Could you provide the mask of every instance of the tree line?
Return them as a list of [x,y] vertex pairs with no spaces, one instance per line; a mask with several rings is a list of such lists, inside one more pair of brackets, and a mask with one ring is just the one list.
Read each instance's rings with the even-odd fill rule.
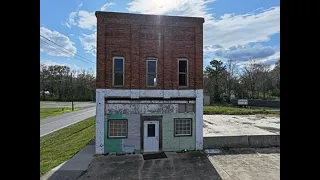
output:
[[[205,94],[209,95],[212,101],[216,103],[225,102],[229,103],[233,99],[260,99],[269,100],[280,99],[280,58],[276,63],[274,68],[271,70],[269,65],[252,60],[247,64],[242,67],[238,66],[235,60],[229,60],[224,63],[218,60],[212,60],[208,66],[204,69],[204,90]],[[40,64],[40,100],[65,101],[95,101],[95,77],[92,72],[85,70],[70,70],[70,67],[57,65],[49,66]]]
[[58,65],[47,66],[43,64],[40,64],[40,100],[61,101],[95,101],[95,77],[91,71],[87,70],[70,70],[70,67]]
[[276,63],[274,68],[271,70],[269,65],[259,62],[252,60],[248,63],[242,67],[238,66],[235,60],[228,60],[224,63],[218,60],[212,60],[209,65],[205,68],[204,73],[204,92],[210,96],[211,101],[216,103],[225,102],[229,103],[233,99],[252,99],[275,100],[280,100],[280,58]]

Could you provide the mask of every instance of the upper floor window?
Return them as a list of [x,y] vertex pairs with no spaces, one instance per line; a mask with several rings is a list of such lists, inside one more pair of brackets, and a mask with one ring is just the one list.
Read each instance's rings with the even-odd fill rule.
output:
[[178,75],[179,81],[179,86],[188,86],[188,60],[186,59],[179,59],[178,61],[179,71]]
[[148,59],[147,62],[147,75],[146,73],[147,77],[147,86],[150,87],[155,87],[157,84],[157,60],[155,59]]
[[117,86],[120,87],[124,85],[124,57],[113,57],[113,86]]

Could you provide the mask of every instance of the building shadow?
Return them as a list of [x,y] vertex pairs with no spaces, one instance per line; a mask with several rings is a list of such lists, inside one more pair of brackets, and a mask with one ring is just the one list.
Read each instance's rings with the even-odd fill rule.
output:
[[95,142],[95,138],[93,138],[87,145],[70,159],[69,160],[53,169],[46,174],[41,177],[40,180],[74,180],[83,175],[87,170],[88,166],[91,162],[94,157],[93,158],[95,151],[95,145],[94,147]]

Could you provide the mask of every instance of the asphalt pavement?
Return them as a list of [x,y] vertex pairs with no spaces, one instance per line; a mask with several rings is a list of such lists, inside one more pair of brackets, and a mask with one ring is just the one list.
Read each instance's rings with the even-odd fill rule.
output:
[[[88,118],[96,115],[96,109],[95,104],[91,103],[89,104],[82,105],[83,109],[73,112],[67,113],[57,116],[55,116],[48,118],[40,120],[40,137],[51,133],[61,129],[84,120]],[[46,105],[44,106],[47,107],[58,107],[56,103],[51,103],[55,105],[54,106],[50,106]],[[41,102],[39,107],[43,107],[45,107],[41,106]],[[61,108],[61,103],[60,106]],[[75,106],[78,107],[80,106]]]

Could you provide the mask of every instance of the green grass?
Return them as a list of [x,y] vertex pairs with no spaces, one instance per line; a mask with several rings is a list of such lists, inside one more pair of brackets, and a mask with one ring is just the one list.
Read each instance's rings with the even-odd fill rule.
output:
[[234,107],[216,106],[204,106],[204,109],[203,114],[211,115],[215,114],[234,115],[245,115],[264,114],[275,114],[280,115],[280,110],[273,110],[262,108],[244,108]]
[[[58,108],[40,108],[40,120],[46,118],[54,116],[60,115],[64,113],[72,112],[72,109],[68,107],[62,107]],[[80,110],[81,108],[76,107],[75,109],[74,107],[74,111]]]
[[50,170],[55,167],[69,159],[83,148],[88,142],[94,138],[95,134],[95,116],[85,120],[67,127],[60,130],[44,136],[40,138],[40,174],[42,175]]

